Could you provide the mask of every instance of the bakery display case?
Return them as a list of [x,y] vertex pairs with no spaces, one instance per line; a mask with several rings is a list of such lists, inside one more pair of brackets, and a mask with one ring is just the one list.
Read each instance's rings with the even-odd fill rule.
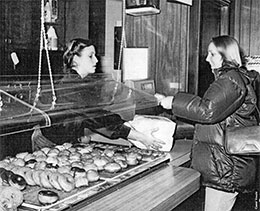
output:
[[[13,175],[21,175],[20,180],[24,180],[23,186],[17,186],[23,191],[24,199],[21,209],[44,210],[54,210],[73,209],[74,204],[85,206],[140,177],[166,165],[169,160],[169,153],[139,149],[133,146],[125,146],[114,144],[99,143],[98,140],[88,143],[78,142],[82,135],[82,128],[88,127],[103,135],[110,134],[106,130],[111,124],[118,125],[122,119],[126,121],[132,120],[136,112],[157,106],[157,100],[152,95],[129,88],[123,84],[113,80],[110,75],[102,74],[95,74],[84,80],[64,80],[62,76],[56,75],[50,80],[49,76],[15,76],[0,76],[0,125],[1,151],[0,172],[2,185],[9,185],[13,183]],[[33,137],[45,139],[54,145],[32,147]],[[47,204],[42,198],[47,197]],[[48,203],[54,198],[53,203]],[[5,146],[9,144],[10,148]]]

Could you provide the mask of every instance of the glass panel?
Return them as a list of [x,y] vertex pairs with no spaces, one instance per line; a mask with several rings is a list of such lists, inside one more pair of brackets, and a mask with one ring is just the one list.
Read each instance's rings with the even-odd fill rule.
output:
[[[6,128],[0,132],[2,136],[7,132],[14,132],[27,130],[38,124],[42,127],[64,123],[64,119],[67,122],[75,122],[75,118],[81,120],[102,116],[107,117],[112,114],[118,114],[126,121],[131,120],[137,110],[149,108],[157,106],[157,102],[153,95],[150,95],[144,92],[131,89],[124,85],[112,79],[110,75],[106,74],[95,74],[88,77],[84,80],[80,79],[63,80],[62,76],[56,75],[54,84],[56,99],[55,109],[51,109],[53,98],[53,92],[49,78],[46,76],[42,76],[40,96],[35,108],[33,108],[35,98],[37,90],[37,76],[24,76],[13,78],[0,77],[1,83],[0,87],[4,104],[1,114],[1,127]],[[29,111],[32,109],[33,113]]]

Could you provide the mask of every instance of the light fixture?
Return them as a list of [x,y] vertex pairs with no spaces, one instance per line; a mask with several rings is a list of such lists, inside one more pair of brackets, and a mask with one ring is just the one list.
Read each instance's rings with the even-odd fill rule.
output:
[[126,14],[133,15],[133,16],[150,15],[156,14],[160,13],[160,0],[126,0]]

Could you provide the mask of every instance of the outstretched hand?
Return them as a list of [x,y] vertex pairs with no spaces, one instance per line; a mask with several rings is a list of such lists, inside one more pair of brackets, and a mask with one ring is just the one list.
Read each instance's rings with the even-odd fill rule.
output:
[[148,132],[146,133],[150,135],[147,135],[138,131],[134,129],[131,129],[130,134],[129,132],[128,138],[133,140],[138,141],[144,145],[145,145],[147,149],[158,150],[165,144],[165,142],[159,139],[155,138],[153,134],[157,131],[158,131],[158,128],[157,128],[146,131]]
[[158,104],[162,106],[163,108],[167,109],[171,109],[172,107],[172,103],[174,96],[166,96],[156,93],[154,96],[157,98],[158,102]]

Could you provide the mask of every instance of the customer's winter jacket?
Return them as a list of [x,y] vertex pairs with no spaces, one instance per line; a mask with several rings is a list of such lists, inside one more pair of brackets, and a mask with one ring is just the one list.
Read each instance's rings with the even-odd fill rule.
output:
[[255,158],[247,156],[238,156],[228,155],[225,151],[223,143],[224,139],[224,131],[225,127],[246,126],[257,124],[255,113],[256,96],[251,84],[250,75],[246,70],[233,66],[235,65],[228,64],[219,69],[214,70],[215,80],[207,90],[202,98],[195,95],[184,93],[177,93],[173,101],[172,108],[174,114],[179,117],[196,122],[195,129],[194,138],[191,155],[191,167],[199,171],[202,176],[202,184],[206,186],[230,192],[238,191],[241,192],[247,191],[253,188],[255,184],[256,164]]

